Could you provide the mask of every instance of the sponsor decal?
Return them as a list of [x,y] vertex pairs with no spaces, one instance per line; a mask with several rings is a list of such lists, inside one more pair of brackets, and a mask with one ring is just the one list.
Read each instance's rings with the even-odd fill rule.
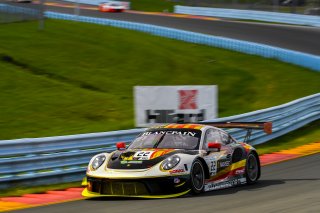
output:
[[182,173],[186,171],[183,169],[176,169],[174,170],[170,170],[169,173],[172,174]]
[[178,90],[179,94],[179,101],[180,99],[179,109],[196,109],[198,108],[197,103],[198,90]]
[[128,161],[125,160],[120,162],[122,164],[131,164],[129,163],[134,164],[142,164],[142,161],[137,161],[131,160],[133,161]]
[[245,169],[243,167],[242,169],[238,169],[234,171],[234,174],[237,175],[244,174],[245,173]]
[[136,121],[136,127],[148,127],[155,124],[178,123],[196,123],[211,118],[216,118],[217,116],[218,103],[217,98],[217,86],[192,86],[186,85],[182,86],[134,86],[134,97]]
[[155,135],[160,134],[162,135],[167,134],[178,135],[189,136],[194,137],[198,134],[196,132],[186,131],[158,131],[154,132],[145,132],[141,135],[144,136],[146,136],[154,134]]
[[179,113],[172,109],[168,110],[145,110],[145,123],[149,123],[147,124],[154,123],[178,123],[176,122],[186,123],[197,122],[205,120],[206,110],[204,109],[200,110],[199,113],[183,113],[179,112]]
[[228,167],[230,165],[230,161],[228,160],[226,161],[220,161],[219,164],[220,167]]
[[208,191],[222,189],[231,187],[237,185],[241,184],[245,184],[246,182],[246,178],[238,178],[240,179],[235,179],[227,181],[216,183],[209,183],[205,185],[205,191]]
[[174,183],[176,184],[180,183],[180,179],[178,178],[174,178]]
[[135,153],[133,157],[135,160],[149,160],[154,151],[139,151]]

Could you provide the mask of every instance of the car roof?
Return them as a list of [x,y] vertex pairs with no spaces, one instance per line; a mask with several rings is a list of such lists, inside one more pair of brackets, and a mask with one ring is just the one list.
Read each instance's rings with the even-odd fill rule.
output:
[[191,129],[202,130],[207,127],[207,125],[197,124],[166,124],[164,125],[154,126],[148,129],[148,130],[161,128],[164,129]]

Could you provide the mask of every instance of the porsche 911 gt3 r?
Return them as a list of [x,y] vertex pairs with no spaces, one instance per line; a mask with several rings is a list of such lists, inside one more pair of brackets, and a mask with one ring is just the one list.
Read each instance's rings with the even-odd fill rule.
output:
[[216,127],[233,128],[264,129],[266,133],[271,133],[271,123],[265,123],[256,122],[252,123],[210,123],[210,125],[196,124],[172,124],[159,126],[148,129],[142,133],[127,147],[123,142],[117,143],[118,150],[111,153],[102,153],[93,157],[89,163],[86,175],[86,187],[81,195],[88,197],[104,196],[127,197],[162,198],[174,197],[183,195],[188,193],[197,194],[206,191],[210,191],[234,186],[244,184],[254,184],[259,178],[261,173],[259,157],[255,149],[249,144],[237,141],[225,131]]

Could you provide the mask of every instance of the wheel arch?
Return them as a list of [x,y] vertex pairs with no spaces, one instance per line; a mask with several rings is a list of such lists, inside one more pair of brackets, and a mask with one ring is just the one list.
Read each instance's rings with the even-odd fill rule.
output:
[[256,157],[259,169],[258,172],[258,180],[260,178],[261,174],[261,168],[260,159],[258,154],[256,150],[251,150],[253,151],[249,152],[248,156],[250,154],[256,155],[254,156]]
[[201,162],[204,169],[205,177],[205,179],[209,179],[210,178],[209,169],[207,164],[203,158],[199,157],[194,159],[196,160],[197,159]]

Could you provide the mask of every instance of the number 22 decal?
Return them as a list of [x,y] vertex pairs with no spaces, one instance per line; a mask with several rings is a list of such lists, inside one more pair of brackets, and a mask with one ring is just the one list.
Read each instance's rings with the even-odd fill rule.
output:
[[137,158],[139,160],[149,160],[151,155],[152,155],[153,151],[140,151],[136,153],[135,152],[134,158]]
[[212,176],[216,175],[217,169],[217,161],[210,161],[210,176]]

